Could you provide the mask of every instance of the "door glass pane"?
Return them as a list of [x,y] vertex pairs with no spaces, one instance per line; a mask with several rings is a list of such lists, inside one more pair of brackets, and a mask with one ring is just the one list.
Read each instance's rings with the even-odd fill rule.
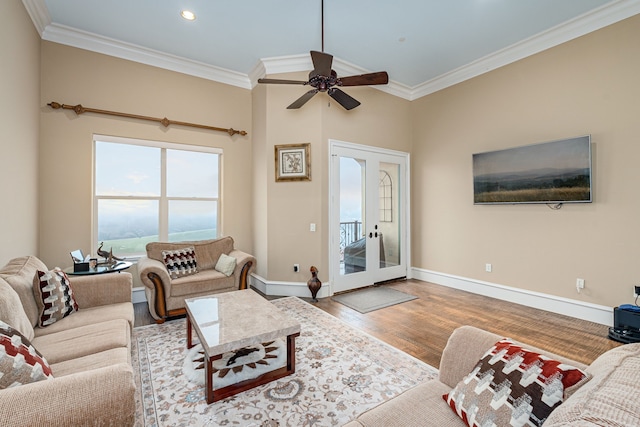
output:
[[156,197],[160,195],[161,172],[160,168],[161,148],[96,141],[96,158],[95,165],[96,187],[95,194],[99,196],[131,196]]
[[108,251],[112,249],[115,256],[142,254],[146,252],[146,243],[153,241],[157,241],[159,237],[158,230],[158,208],[159,204],[157,200],[142,200],[109,199],[98,201],[98,241],[103,243],[103,250]]
[[340,192],[339,201],[340,223],[340,274],[344,275],[366,270],[366,240],[364,234],[365,193],[364,189],[366,160],[344,157],[340,157]]
[[217,237],[217,202],[213,201],[190,201],[174,200],[169,202],[168,208],[169,212],[168,219],[168,240],[172,242],[186,240],[199,240],[212,239]]
[[379,194],[379,223],[378,223],[380,234],[380,268],[385,268],[400,265],[401,232],[400,197],[400,164],[380,162],[380,171]]
[[167,149],[167,197],[187,197],[218,198],[218,177],[219,155],[212,153],[195,152]]

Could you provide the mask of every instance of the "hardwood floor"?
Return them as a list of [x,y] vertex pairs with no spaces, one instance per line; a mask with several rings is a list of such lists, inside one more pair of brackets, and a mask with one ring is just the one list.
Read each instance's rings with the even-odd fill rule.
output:
[[604,352],[621,344],[607,338],[608,327],[606,326],[471,293],[416,280],[406,280],[383,285],[417,296],[415,300],[368,313],[362,314],[328,298],[323,298],[315,306],[433,366],[438,367],[441,354],[451,333],[459,326],[471,325],[520,341],[534,345],[581,362],[588,364]]
[[[459,326],[472,325],[522,342],[531,344],[584,363],[589,364],[602,353],[621,344],[607,338],[607,326],[470,293],[416,280],[408,280],[379,285],[387,286],[419,297],[414,300],[368,313],[362,314],[328,298],[323,298],[313,305],[399,349],[435,367],[439,366],[441,354],[451,333]],[[153,323],[145,303],[135,304],[136,326]]]

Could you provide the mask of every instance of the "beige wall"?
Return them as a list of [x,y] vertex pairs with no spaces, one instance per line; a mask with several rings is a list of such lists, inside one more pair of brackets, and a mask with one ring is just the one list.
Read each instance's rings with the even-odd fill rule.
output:
[[[328,222],[328,139],[334,139],[361,144],[407,151],[411,145],[410,102],[370,88],[349,88],[344,90],[363,103],[357,109],[346,111],[325,94],[319,93],[303,107],[297,110],[286,110],[287,106],[305,92],[307,88],[283,85],[267,85],[254,88],[254,130],[257,136],[254,140],[254,180],[256,184],[254,200],[256,248],[260,248],[258,274],[272,281],[305,282],[310,276],[309,269],[312,264],[319,269],[319,278],[326,283],[328,279],[328,241],[329,237]],[[295,144],[311,143],[311,181],[293,182],[275,182],[274,146],[281,144]],[[282,78],[306,79],[306,74],[278,75]],[[300,263],[300,273],[294,273],[292,266]],[[310,232],[310,223],[316,224],[316,232]]]
[[0,6],[0,89],[2,100],[0,104],[0,146],[2,162],[0,169],[0,198],[2,207],[0,211],[0,266],[12,258],[29,254],[38,255],[38,146],[39,124],[39,96],[40,88],[39,79],[40,39],[22,3],[18,1],[1,1]]
[[[44,263],[63,267],[70,264],[69,249],[80,248],[87,252],[96,244],[91,235],[92,203],[92,134],[100,134],[223,148],[222,227],[219,234],[233,236],[238,248],[252,252],[251,193],[252,136],[251,123],[251,92],[247,90],[49,42],[42,42],[41,71],[41,132],[40,155],[41,163],[40,186],[40,253]],[[178,120],[226,128],[245,130],[250,134],[243,136],[177,126],[164,127],[158,123],[86,113],[80,116],[69,110],[53,110],[45,105],[52,101],[62,103]]]
[[[309,265],[322,263],[320,232],[310,233],[308,225],[312,222],[320,224],[321,191],[324,174],[321,168],[321,123],[319,105],[313,100],[299,110],[286,110],[287,106],[307,89],[296,86],[264,85],[254,89],[261,102],[254,108],[260,108],[263,125],[259,132],[261,138],[259,144],[254,144],[261,155],[254,158],[258,165],[254,168],[257,195],[254,199],[256,214],[256,222],[261,224],[255,235],[258,247],[262,248],[261,257],[258,263],[258,274],[271,281],[307,281]],[[311,143],[311,181],[291,182],[275,182],[275,145]],[[298,273],[293,273],[293,263],[299,263],[302,270]],[[292,74],[283,78],[297,78],[304,79],[303,75]]]
[[[640,97],[640,15],[516,63],[415,101],[412,106],[415,136],[412,151],[412,173],[413,263],[414,267],[610,306],[632,302],[632,285],[640,285],[640,273],[637,266],[640,252],[640,193],[637,186],[640,181],[640,121],[638,117]],[[543,205],[473,206],[471,158],[474,153],[576,136],[592,134],[593,152],[594,204],[566,204],[558,211]],[[576,290],[577,277],[586,279],[586,287],[580,295]],[[493,265],[493,273],[485,273],[485,262]]]

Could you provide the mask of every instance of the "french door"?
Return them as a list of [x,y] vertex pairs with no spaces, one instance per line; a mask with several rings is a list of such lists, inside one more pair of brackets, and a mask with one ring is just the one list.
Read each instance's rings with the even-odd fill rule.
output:
[[394,151],[330,140],[330,275],[333,292],[341,292],[396,278],[407,276],[408,243],[407,226],[408,186],[407,182],[408,154]]

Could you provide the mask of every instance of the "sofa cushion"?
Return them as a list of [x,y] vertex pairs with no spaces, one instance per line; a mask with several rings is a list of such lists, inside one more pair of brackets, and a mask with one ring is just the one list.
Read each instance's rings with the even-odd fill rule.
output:
[[107,321],[35,337],[33,343],[46,358],[50,364],[54,364],[104,351],[115,348],[129,348],[131,334],[128,321],[121,319]]
[[32,340],[34,336],[34,329],[22,306],[21,301],[17,293],[5,280],[0,278],[0,319],[8,324],[17,330],[28,339]]
[[203,293],[213,293],[225,290],[232,290],[235,286],[235,277],[227,277],[221,273],[215,270],[207,270],[199,272],[195,275],[176,279],[171,281],[171,286],[170,297],[187,296],[191,297]]
[[451,408],[468,426],[495,425],[503,426],[542,425],[553,410],[563,402],[565,390],[589,379],[588,375],[576,367],[562,363],[536,352],[528,350],[506,339],[498,342],[488,350],[475,367],[452,391],[442,396]]
[[237,260],[233,257],[223,253],[220,256],[215,266],[215,270],[223,274],[228,277],[232,275],[235,269]]
[[119,347],[77,358],[57,363],[51,365],[51,370],[56,378],[68,375],[106,367],[118,364],[131,364],[130,352],[124,347]]
[[74,316],[69,316],[45,328],[35,328],[35,336],[42,336],[66,330],[73,329],[88,325],[100,323],[111,320],[121,319],[125,320],[129,323],[130,329],[133,329],[134,320],[134,310],[131,303],[117,303],[94,307],[83,308],[72,315]]
[[162,251],[179,249],[190,246],[194,247],[198,263],[199,270],[205,270],[214,269],[221,253],[229,254],[234,248],[234,242],[232,237],[228,236],[216,239],[196,241],[168,242],[151,242],[146,245],[147,256],[158,261],[163,262]]
[[33,281],[37,270],[47,271],[46,265],[36,257],[32,256],[25,256],[10,260],[5,266],[0,269],[0,277],[4,279],[17,293],[21,301],[25,312],[31,324],[33,328],[38,324],[39,312],[33,293]]
[[640,406],[637,402],[640,398],[640,391],[638,387],[640,383],[640,343],[620,346],[605,353],[596,359],[586,370],[594,377],[589,382],[579,389],[548,417],[545,427],[575,426],[593,425],[604,426],[640,426]]
[[368,427],[425,426],[448,426],[463,425],[462,421],[454,414],[442,400],[441,396],[451,388],[437,380],[431,380],[418,385],[360,415],[357,419],[358,425]]
[[178,249],[162,251],[163,261],[172,279],[186,276],[197,273],[197,258],[193,247],[187,247]]
[[49,271],[37,271],[33,283],[33,292],[39,311],[39,326],[44,327],[48,326],[70,315],[78,310],[78,305],[75,300],[72,287],[66,274],[61,269],[57,268]]
[[18,331],[2,321],[0,321],[0,389],[3,389],[48,379],[53,378],[51,369],[47,361],[35,348],[28,339]]

